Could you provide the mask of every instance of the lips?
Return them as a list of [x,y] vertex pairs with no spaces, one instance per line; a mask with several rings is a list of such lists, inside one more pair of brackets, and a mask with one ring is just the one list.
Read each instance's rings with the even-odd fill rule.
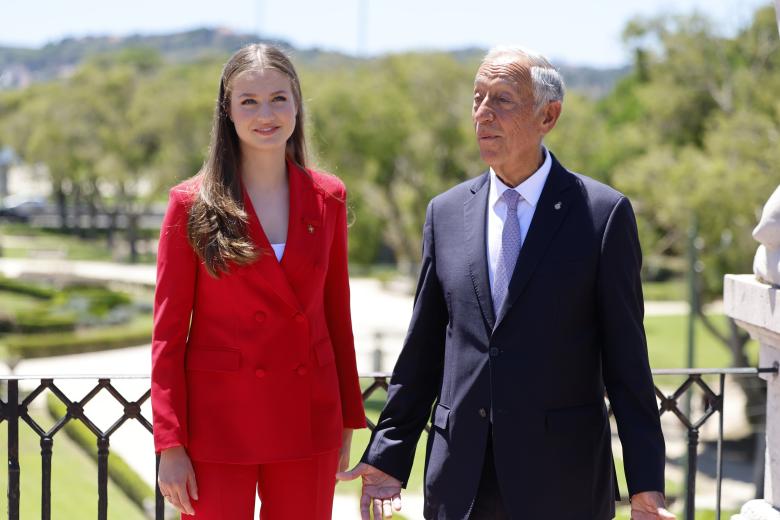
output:
[[269,136],[275,133],[280,127],[276,126],[272,126],[268,127],[264,127],[258,128],[253,129],[253,132],[262,136]]
[[478,129],[477,132],[477,136],[479,140],[490,140],[495,139],[500,137],[499,135],[494,132],[491,131],[486,129]]

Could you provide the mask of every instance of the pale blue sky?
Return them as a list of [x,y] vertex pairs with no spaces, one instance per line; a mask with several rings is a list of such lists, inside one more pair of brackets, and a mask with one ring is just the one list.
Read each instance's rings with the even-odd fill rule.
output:
[[[725,31],[731,31],[747,22],[756,6],[769,4],[770,0],[541,0],[532,2],[525,0],[278,0],[274,2],[267,0],[137,0],[120,2],[116,0],[6,0],[0,4],[0,45],[36,47],[69,36],[170,32],[205,26],[224,27],[282,38],[299,47],[317,47],[352,53],[360,51],[369,54],[412,49],[449,49],[473,46],[487,47],[501,43],[517,43],[536,49],[558,62],[607,66],[623,64],[628,59],[619,41],[624,23],[634,15],[651,15],[663,12],[687,13],[696,9],[710,14]],[[358,30],[360,5],[366,6],[364,32]]]

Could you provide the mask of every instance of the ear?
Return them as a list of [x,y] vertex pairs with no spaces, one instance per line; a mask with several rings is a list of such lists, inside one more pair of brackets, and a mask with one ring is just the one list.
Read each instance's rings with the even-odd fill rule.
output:
[[556,125],[562,111],[562,101],[551,101],[541,110],[540,130],[544,136],[551,131]]

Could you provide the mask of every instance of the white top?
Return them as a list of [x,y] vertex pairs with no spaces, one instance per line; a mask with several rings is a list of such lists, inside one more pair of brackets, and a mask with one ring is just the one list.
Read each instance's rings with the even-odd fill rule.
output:
[[285,248],[286,243],[283,243],[279,244],[271,244],[272,249],[273,248],[277,261],[281,261]]
[[528,178],[515,188],[510,188],[499,179],[494,171],[490,168],[490,185],[488,198],[487,238],[487,255],[490,287],[492,292],[494,278],[502,243],[502,232],[507,213],[507,206],[502,197],[503,192],[509,189],[515,189],[521,197],[518,203],[517,212],[521,235],[521,248],[526,237],[538,202],[552,165],[551,156],[544,146],[543,148],[545,159],[541,167]]

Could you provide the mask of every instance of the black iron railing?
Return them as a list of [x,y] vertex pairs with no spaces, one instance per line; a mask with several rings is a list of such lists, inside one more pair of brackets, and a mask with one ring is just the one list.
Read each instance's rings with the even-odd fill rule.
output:
[[[151,397],[148,389],[138,400],[127,400],[112,384],[112,380],[148,379],[148,376],[131,376],[122,375],[107,377],[83,376],[0,376],[0,384],[6,387],[6,399],[0,399],[0,423],[7,421],[8,439],[8,520],[19,520],[20,502],[19,425],[23,421],[39,436],[41,448],[42,479],[41,484],[41,508],[43,520],[51,520],[51,466],[54,436],[70,421],[80,421],[95,435],[98,461],[98,520],[107,520],[108,508],[107,492],[108,484],[108,464],[110,437],[126,422],[136,420],[151,434],[153,425],[141,414],[141,406]],[[723,408],[726,377],[755,377],[762,373],[778,373],[778,365],[772,367],[716,369],[685,369],[653,370],[654,377],[673,376],[686,378],[673,393],[666,394],[656,386],[660,414],[671,412],[687,431],[688,448],[687,457],[687,478],[685,486],[685,520],[694,520],[695,507],[696,472],[698,465],[699,430],[715,413],[719,417],[716,468],[716,518],[720,520],[722,469],[723,430]],[[51,428],[45,429],[31,416],[28,408],[33,401],[48,389],[68,410]],[[116,399],[123,411],[111,426],[103,430],[85,414],[85,406],[102,391]],[[55,384],[55,380],[70,379],[96,380],[94,387],[80,400],[72,400]],[[680,402],[681,398],[695,387],[701,390],[704,403],[702,416],[695,420]],[[372,381],[363,393],[364,402],[379,390],[387,390],[390,373],[375,372],[361,375]],[[155,491],[155,520],[164,520],[164,502],[158,487]],[[37,381],[36,387],[24,396],[20,392],[20,380]],[[717,392],[704,380],[704,376],[718,376]],[[376,426],[369,420],[369,428]]]

